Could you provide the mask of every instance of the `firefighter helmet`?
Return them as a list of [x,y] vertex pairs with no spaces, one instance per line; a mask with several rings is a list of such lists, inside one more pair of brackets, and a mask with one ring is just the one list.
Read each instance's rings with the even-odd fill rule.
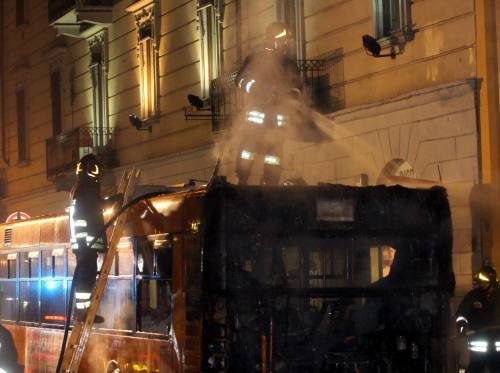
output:
[[492,285],[496,287],[497,285],[497,275],[496,271],[492,266],[486,265],[485,265],[474,275],[474,279],[477,283],[481,284],[488,284]]
[[96,179],[100,176],[100,172],[101,168],[98,160],[95,155],[91,154],[87,154],[81,158],[77,164],[76,169],[76,174],[79,178],[84,177],[90,177]]
[[265,33],[266,42],[270,48],[274,49],[278,49],[283,47],[286,45],[287,41],[290,37],[290,32],[284,24],[280,22],[273,22],[267,26]]

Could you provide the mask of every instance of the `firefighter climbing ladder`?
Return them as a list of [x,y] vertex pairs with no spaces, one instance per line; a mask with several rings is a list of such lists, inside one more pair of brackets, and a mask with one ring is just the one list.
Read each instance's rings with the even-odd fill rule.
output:
[[[108,250],[104,258],[103,262],[95,289],[92,295],[90,307],[89,307],[85,322],[80,322],[76,321],[65,349],[61,367],[58,373],[77,373],[83,356],[87,342],[89,338],[96,314],[99,307],[100,301],[105,289],[109,273],[123,229],[123,227],[127,214],[123,213],[118,218],[113,228],[109,244]],[[134,168],[124,172],[117,191],[124,194],[123,206],[131,199],[134,192],[136,184],[140,174],[140,170]]]

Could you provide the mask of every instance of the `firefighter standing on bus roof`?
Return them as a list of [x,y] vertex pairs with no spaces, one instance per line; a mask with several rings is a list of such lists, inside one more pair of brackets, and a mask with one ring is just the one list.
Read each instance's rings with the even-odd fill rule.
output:
[[[87,310],[90,305],[91,294],[95,283],[97,272],[97,263],[98,253],[104,253],[107,249],[107,240],[106,235],[103,231],[104,223],[103,210],[107,201],[112,202],[123,197],[118,195],[106,201],[101,198],[100,192],[100,178],[101,168],[96,156],[89,154],[82,157],[78,163],[76,169],[77,181],[71,192],[70,220],[71,232],[71,247],[76,256],[77,269],[75,273],[74,284],[75,292],[76,318],[81,321],[85,319]],[[96,315],[95,322],[99,323],[105,320],[100,316]]]
[[242,141],[236,145],[237,150],[236,171],[239,184],[247,184],[253,166],[257,158],[263,158],[264,165],[261,185],[277,185],[280,180],[283,148],[285,133],[289,133],[289,127],[297,127],[304,118],[300,118],[299,112],[302,83],[296,61],[287,55],[290,34],[285,25],[276,21],[266,28],[264,48],[248,56],[245,60],[236,77],[237,86],[246,93],[249,103],[239,127],[241,131],[237,137]]
[[474,280],[476,285],[474,289],[467,293],[458,308],[456,320],[457,327],[460,334],[470,334],[468,344],[468,348],[470,352],[470,357],[469,366],[467,370],[468,373],[482,373],[488,368],[490,372],[500,372],[500,291],[498,287],[497,275],[495,269],[490,266],[484,266],[474,275]]

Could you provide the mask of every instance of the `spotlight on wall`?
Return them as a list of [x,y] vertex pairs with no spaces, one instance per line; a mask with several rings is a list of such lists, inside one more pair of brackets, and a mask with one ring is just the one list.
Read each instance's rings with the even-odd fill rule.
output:
[[129,116],[129,120],[132,125],[133,126],[138,130],[146,130],[150,132],[151,134],[152,130],[152,126],[151,124],[141,120],[141,119],[134,114],[130,114]]
[[199,97],[195,95],[191,94],[188,94],[187,98],[191,106],[195,107],[198,111],[199,110],[203,109],[204,105],[204,104],[203,100]]
[[366,34],[362,36],[362,40],[363,46],[365,50],[370,56],[378,58],[381,57],[387,57],[396,58],[394,57],[402,52],[397,53],[395,52],[394,47],[395,46],[391,46],[391,52],[387,54],[380,54],[382,48],[381,46],[376,39],[369,35]]

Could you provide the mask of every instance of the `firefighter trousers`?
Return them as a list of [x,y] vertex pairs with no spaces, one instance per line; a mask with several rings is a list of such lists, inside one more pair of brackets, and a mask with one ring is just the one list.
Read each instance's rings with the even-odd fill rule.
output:
[[90,299],[92,291],[95,285],[97,272],[97,251],[88,249],[86,250],[80,250],[76,251],[76,263],[78,268],[73,279],[75,291],[75,304],[77,309],[87,309],[90,305]]

